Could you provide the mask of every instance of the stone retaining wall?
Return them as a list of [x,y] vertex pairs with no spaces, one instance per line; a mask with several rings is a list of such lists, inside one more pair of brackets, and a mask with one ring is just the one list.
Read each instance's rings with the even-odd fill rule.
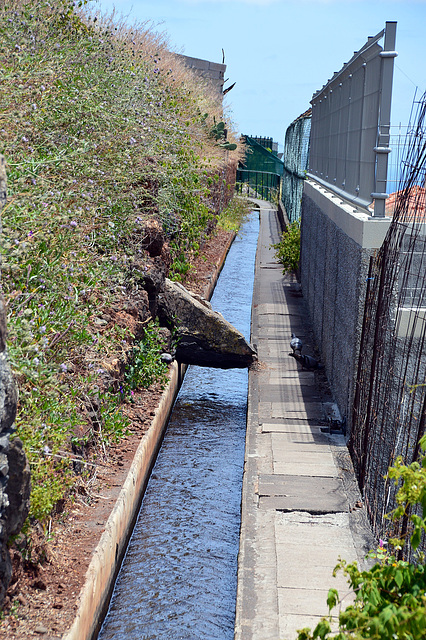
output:
[[370,257],[381,245],[390,223],[390,218],[373,219],[366,213],[346,203],[313,180],[306,180],[302,202],[301,233],[301,282],[304,295],[307,301],[315,338],[320,350],[321,361],[325,364],[327,376],[335,399],[342,415],[348,420],[347,429],[349,433],[360,337],[362,328],[368,269]]

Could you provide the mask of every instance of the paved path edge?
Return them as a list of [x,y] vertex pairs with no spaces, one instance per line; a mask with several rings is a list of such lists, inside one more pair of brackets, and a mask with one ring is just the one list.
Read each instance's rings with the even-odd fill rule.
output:
[[[255,555],[259,551],[255,548],[252,532],[255,528],[258,507],[256,486],[258,479],[256,440],[256,434],[259,427],[259,377],[255,368],[249,371],[246,444],[242,492],[240,543],[238,558],[238,574],[234,640],[244,640],[252,635],[253,621],[255,617],[256,594],[255,575]],[[271,590],[268,612],[263,612],[273,628],[273,633],[278,640],[278,591],[276,587],[276,566],[269,569],[275,574],[268,583],[267,588]],[[257,317],[258,313],[255,301],[258,297],[257,292],[261,285],[259,276],[260,264],[260,229],[256,255],[251,324],[251,342],[256,343],[258,322]],[[282,227],[283,220],[276,208],[272,204],[259,200],[254,201],[259,207],[259,217],[261,208],[275,210]]]

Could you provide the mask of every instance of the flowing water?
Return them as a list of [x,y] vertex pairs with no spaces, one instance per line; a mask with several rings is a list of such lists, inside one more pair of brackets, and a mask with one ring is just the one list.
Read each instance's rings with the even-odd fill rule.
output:
[[[241,495],[246,423],[248,373],[242,369],[221,370],[190,366],[187,372],[172,413],[163,442],[146,490],[139,515],[115,588],[108,613],[99,636],[101,640],[233,640],[234,630]],[[211,301],[214,309],[219,311],[249,339],[255,255],[259,223],[257,214],[253,213],[232,245]]]

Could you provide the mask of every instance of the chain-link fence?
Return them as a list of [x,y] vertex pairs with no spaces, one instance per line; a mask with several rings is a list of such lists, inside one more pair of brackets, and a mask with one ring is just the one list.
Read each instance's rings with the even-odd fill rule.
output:
[[360,485],[375,533],[382,538],[389,534],[394,537],[409,534],[409,517],[405,519],[396,531],[390,530],[391,523],[384,516],[395,507],[396,488],[393,482],[386,479],[387,470],[398,455],[402,456],[404,463],[409,464],[419,457],[419,441],[425,432],[426,418],[426,221],[425,213],[426,149],[426,94],[419,103],[415,127],[409,129],[402,154],[403,175],[391,201],[393,208],[393,219],[385,240],[377,256],[371,259],[367,283],[367,293],[360,349],[351,431],[349,445]]
[[311,124],[311,110],[309,110],[298,118],[287,128],[286,132],[283,161],[284,165],[281,199],[288,218],[291,223],[299,220],[301,213],[301,205],[304,181],[306,177],[306,172],[308,168],[309,150],[309,144]]

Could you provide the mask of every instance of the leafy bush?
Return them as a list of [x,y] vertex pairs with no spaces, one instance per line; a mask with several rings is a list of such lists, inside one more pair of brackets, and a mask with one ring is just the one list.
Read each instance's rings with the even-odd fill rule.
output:
[[[330,589],[327,601],[330,611],[329,617],[321,620],[313,631],[306,629],[299,631],[298,640],[312,640],[316,638],[331,640],[343,640],[347,638],[355,640],[371,639],[378,640],[423,640],[426,636],[426,573],[423,554],[418,552],[421,539],[426,529],[426,456],[419,462],[415,462],[408,466],[402,464],[401,459],[397,459],[394,465],[389,469],[388,477],[401,484],[397,494],[397,508],[389,515],[400,532],[401,518],[408,519],[410,526],[409,537],[404,539],[390,539],[386,542],[380,540],[378,550],[368,555],[378,561],[370,570],[360,571],[356,562],[348,564],[342,559],[336,567],[335,572],[342,569],[347,576],[349,584],[355,593],[355,603],[339,613],[338,618],[339,631],[332,634],[331,627],[333,620],[331,610],[337,605],[342,605],[338,592],[334,589]],[[407,546],[410,553],[414,553],[414,561],[410,562],[400,559],[402,549]],[[424,452],[426,448],[426,436],[420,441]]]
[[150,322],[145,329],[143,338],[138,344],[134,345],[131,361],[126,369],[125,380],[131,390],[139,388],[147,388],[155,382],[160,382],[164,387],[168,380],[167,375],[168,368],[167,364],[163,363],[160,358],[162,351],[162,341],[158,331],[158,326],[155,322]]
[[234,197],[225,209],[221,213],[217,220],[218,227],[227,231],[232,231],[236,233],[241,227],[245,219],[250,214],[251,208],[247,199],[238,197]]
[[278,243],[272,245],[275,250],[275,256],[283,266],[283,273],[286,273],[296,271],[299,265],[300,255],[300,223],[296,221],[288,226]]

